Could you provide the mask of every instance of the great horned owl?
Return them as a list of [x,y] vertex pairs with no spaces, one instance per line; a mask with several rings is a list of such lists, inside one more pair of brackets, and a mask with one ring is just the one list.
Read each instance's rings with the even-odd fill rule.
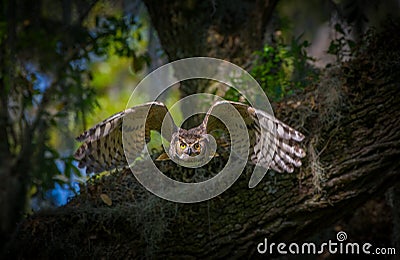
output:
[[[114,115],[93,127],[77,137],[78,141],[84,142],[75,153],[75,157],[79,162],[80,169],[86,167],[86,173],[97,173],[118,168],[127,167],[126,152],[131,157],[139,156],[143,150],[144,144],[150,141],[150,130],[159,131],[170,143],[168,153],[170,157],[183,161],[191,161],[214,155],[210,149],[210,135],[216,130],[228,131],[226,127],[217,117],[213,116],[214,112],[225,113],[228,119],[235,116],[228,113],[229,107],[234,107],[242,118],[247,128],[249,139],[247,139],[248,161],[279,172],[293,172],[294,167],[301,167],[301,158],[305,157],[305,152],[296,144],[304,139],[304,135],[265,112],[242,103],[227,101],[218,101],[211,106],[200,125],[188,130],[176,126],[171,117],[166,106],[160,102],[152,102],[130,108]],[[169,131],[162,133],[161,129],[164,118],[169,118]],[[276,149],[272,150],[270,145],[262,145],[271,140],[276,145]],[[123,148],[123,136],[129,132],[129,137]],[[218,143],[219,135],[214,135]]]

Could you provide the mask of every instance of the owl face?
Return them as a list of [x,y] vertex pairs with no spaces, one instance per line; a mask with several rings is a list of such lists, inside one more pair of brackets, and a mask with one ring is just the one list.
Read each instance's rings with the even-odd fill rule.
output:
[[207,150],[208,140],[207,135],[198,134],[194,134],[187,131],[182,128],[179,132],[174,135],[171,142],[170,151],[170,155],[178,159],[183,160],[195,160],[200,158],[204,156]]
[[177,141],[175,144],[175,151],[179,158],[184,160],[193,157],[204,154],[205,149],[207,144],[205,139],[204,138],[200,138],[196,140],[188,139],[185,138],[181,136],[179,136]]

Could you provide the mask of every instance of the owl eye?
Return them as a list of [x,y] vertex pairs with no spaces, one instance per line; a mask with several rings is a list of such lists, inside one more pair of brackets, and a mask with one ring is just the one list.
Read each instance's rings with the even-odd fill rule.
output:
[[184,143],[180,143],[180,148],[182,149],[184,149],[188,146]]
[[194,147],[195,150],[200,150],[200,144],[199,143],[195,143],[193,147]]

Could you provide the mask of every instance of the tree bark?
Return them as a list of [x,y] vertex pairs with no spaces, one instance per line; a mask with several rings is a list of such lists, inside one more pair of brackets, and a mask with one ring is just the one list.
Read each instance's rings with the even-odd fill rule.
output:
[[[279,0],[265,0],[243,1],[239,0],[231,1],[227,4],[223,1],[218,0],[212,1],[194,1],[190,0],[180,1],[181,0],[168,1],[144,0],[149,12],[153,25],[157,31],[162,46],[170,61],[191,57],[202,56],[224,59],[239,65],[249,65],[252,59],[254,52],[262,48],[267,24],[270,19],[278,1]],[[182,97],[192,94],[203,92],[206,85],[199,82],[186,82],[181,85]]]
[[151,0],[145,0],[152,22],[158,33],[162,45],[170,60],[171,61],[184,58],[198,56],[208,56],[218,58],[226,59],[237,64],[244,64],[248,62],[254,51],[258,50],[263,46],[263,42],[266,26],[272,15],[278,0],[234,1],[227,4],[222,1],[173,1],[163,2]]

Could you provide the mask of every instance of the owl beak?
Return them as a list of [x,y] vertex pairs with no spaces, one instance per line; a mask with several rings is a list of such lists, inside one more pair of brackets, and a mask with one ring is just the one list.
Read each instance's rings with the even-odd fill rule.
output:
[[194,157],[198,155],[199,153],[195,150],[193,148],[189,147],[186,151],[185,154],[186,154],[190,157]]

